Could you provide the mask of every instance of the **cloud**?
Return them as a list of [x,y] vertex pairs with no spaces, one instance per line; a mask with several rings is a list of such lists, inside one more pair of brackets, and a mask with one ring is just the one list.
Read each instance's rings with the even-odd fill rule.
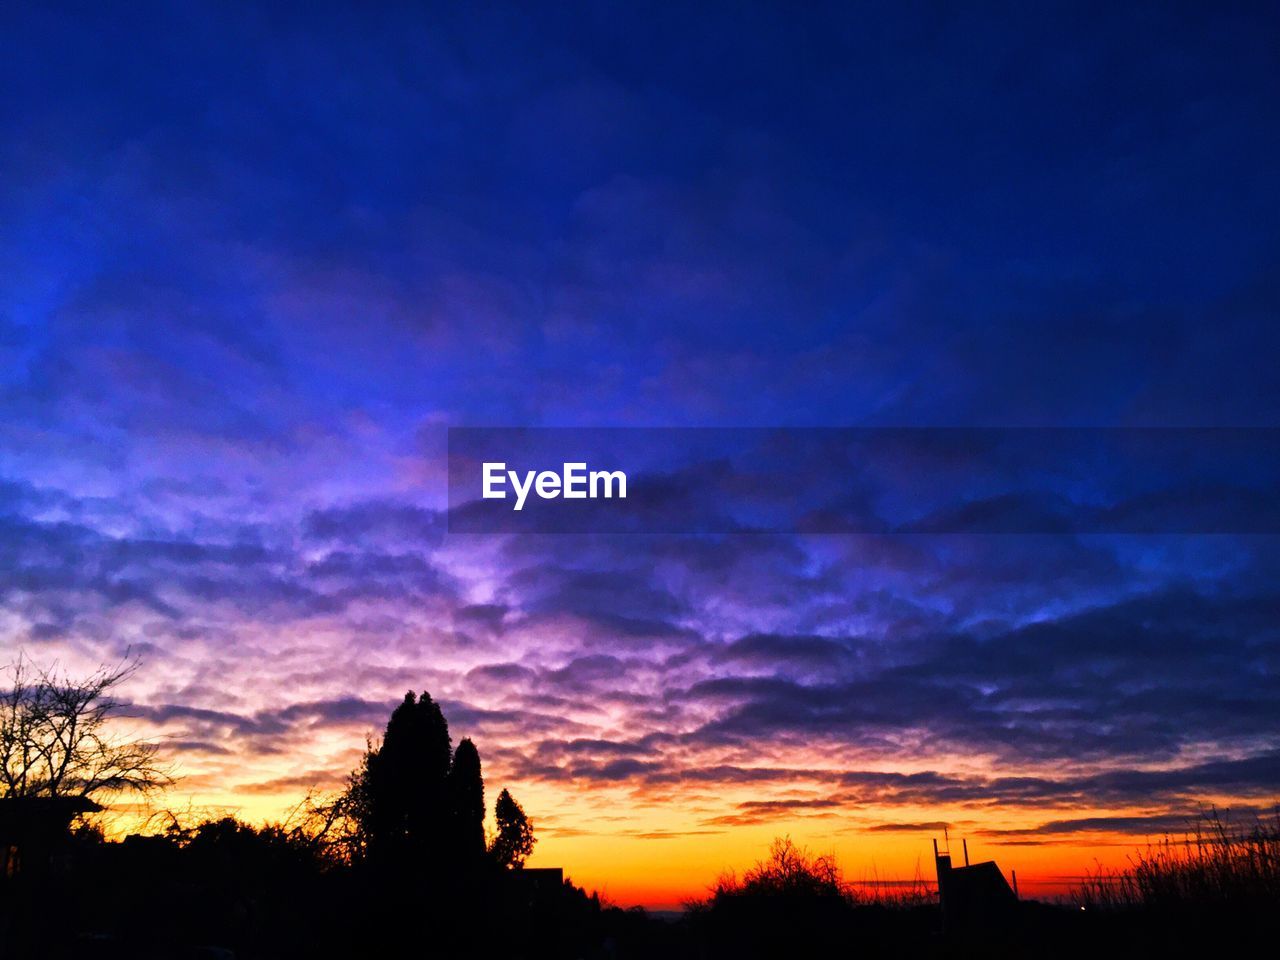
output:
[[[493,775],[570,789],[627,790],[639,802],[750,788],[764,793],[758,800],[711,800],[699,819],[722,827],[847,814],[867,805],[1017,811],[1161,804],[1180,813],[1208,794],[1259,802],[1280,791],[1280,772],[1268,740],[1275,696],[1273,546],[1262,538],[1233,551],[1174,539],[1134,555],[1132,540],[1007,537],[997,545],[961,538],[633,538],[512,538],[482,547],[443,536],[436,512],[378,500],[168,533],[108,531],[102,511],[66,494],[27,484],[9,490],[4,546],[12,571],[6,609],[28,638],[48,649],[120,652],[132,639],[146,645],[148,673],[132,697],[131,717],[156,729],[204,783],[215,761],[273,765],[299,750],[338,779],[405,689],[429,689],[442,701],[456,736],[474,736]],[[289,792],[291,772],[269,775],[259,767],[260,796]],[[1054,583],[1071,584],[1067,597],[1055,597]]]
[[824,637],[810,636],[785,636],[753,634],[732,641],[714,655],[715,661],[767,668],[782,669],[788,666],[812,669],[834,668],[856,655],[856,639],[852,644]]
[[443,517],[437,512],[401,503],[378,501],[368,501],[341,507],[332,507],[311,512],[303,521],[303,534],[309,538],[357,547],[389,543],[401,549],[408,545],[431,547],[440,546],[444,532]]
[[[13,18],[25,54],[0,63],[6,106],[0,297],[0,646],[75,670],[140,650],[127,719],[178,755],[198,790],[279,799],[337,784],[403,691],[429,689],[445,706],[454,736],[475,735],[490,778],[539,786],[561,837],[625,802],[748,825],[877,809],[871,831],[935,828],[927,817],[1010,819],[1009,844],[1165,828],[1206,795],[1259,806],[1277,793],[1280,537],[1084,535],[1079,531],[1272,529],[1275,501],[1229,457],[1198,487],[1176,462],[1137,472],[1119,497],[1090,498],[1124,461],[1073,457],[1048,483],[981,432],[948,430],[853,451],[799,430],[737,461],[723,450],[651,467],[638,530],[623,535],[465,537],[447,532],[443,431],[454,424],[644,427],[1277,424],[1274,143],[1275,51],[1250,19],[1112,8],[1085,19],[1050,15],[1051,43],[1033,60],[1008,59],[1039,10],[920,35],[908,14],[758,11],[727,28],[716,11],[628,12],[577,24],[549,5],[429,26],[422,11],[261,16],[207,9],[193,24],[115,8],[72,18],[30,7]],[[726,529],[794,509],[812,535],[657,535],[714,519]],[[630,835],[693,844],[704,831],[648,823]],[[1189,41],[1174,58],[1131,38],[1153,32]],[[1210,511],[1210,495],[1231,488],[1238,512]],[[128,46],[136,69],[119,70],[105,51]]]

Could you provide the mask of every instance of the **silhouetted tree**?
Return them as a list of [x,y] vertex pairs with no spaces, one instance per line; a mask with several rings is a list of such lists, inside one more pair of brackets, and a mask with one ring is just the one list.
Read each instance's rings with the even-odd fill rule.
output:
[[464,738],[459,743],[454,755],[447,782],[454,850],[461,862],[476,862],[482,858],[485,852],[484,819],[485,815],[484,786],[479,752],[469,738]]
[[721,876],[708,899],[687,904],[688,918],[704,939],[709,957],[739,958],[836,955],[857,939],[853,923],[856,901],[832,856],[813,856],[787,838],[775,839],[768,858],[754,865],[740,879],[732,873]]
[[535,842],[532,824],[517,801],[505,789],[500,793],[495,806],[495,815],[497,823],[497,832],[490,849],[490,854],[499,866],[520,868],[531,852]]
[[362,825],[370,858],[375,861],[432,863],[441,859],[450,823],[446,786],[451,760],[451,744],[447,723],[438,705],[425,690],[419,699],[410,691],[392,714],[379,747],[370,749],[352,787],[359,800],[353,806],[353,813],[364,820]]
[[130,659],[116,666],[104,666],[80,680],[54,670],[38,670],[21,656],[7,668],[7,684],[0,680],[0,797],[89,797],[126,791],[145,793],[167,785],[172,780],[157,759],[155,745],[113,734],[112,721],[123,709],[112,692],[135,673],[138,663]]

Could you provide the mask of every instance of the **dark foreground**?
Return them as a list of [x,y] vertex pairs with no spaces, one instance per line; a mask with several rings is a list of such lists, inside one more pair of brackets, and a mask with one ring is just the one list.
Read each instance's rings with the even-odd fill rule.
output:
[[607,906],[564,881],[549,886],[537,872],[483,870],[469,876],[433,877],[425,870],[393,876],[353,868],[320,870],[300,851],[253,833],[231,829],[182,846],[157,838],[87,844],[47,877],[0,881],[0,956],[19,958],[198,958],[228,960],[360,957],[645,958],[962,957],[1211,956],[1237,944],[1274,942],[1280,931],[1280,911],[1262,903],[1167,910],[1142,907],[1091,909],[1024,902],[994,915],[944,919],[938,906],[923,896],[917,903],[869,904],[819,888],[720,889],[673,921]]

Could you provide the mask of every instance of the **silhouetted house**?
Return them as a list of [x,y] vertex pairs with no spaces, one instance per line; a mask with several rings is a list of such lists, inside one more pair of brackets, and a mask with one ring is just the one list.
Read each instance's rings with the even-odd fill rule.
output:
[[981,926],[999,925],[1008,920],[1016,907],[1017,896],[994,861],[987,861],[969,864],[966,840],[964,843],[965,865],[960,867],[953,866],[949,850],[940,854],[936,839],[934,845],[937,884],[944,923],[949,929],[969,929]]
[[86,797],[0,797],[0,878],[10,879],[22,876],[40,876],[54,870],[67,849],[71,837],[70,826],[76,815],[102,810],[98,804]]

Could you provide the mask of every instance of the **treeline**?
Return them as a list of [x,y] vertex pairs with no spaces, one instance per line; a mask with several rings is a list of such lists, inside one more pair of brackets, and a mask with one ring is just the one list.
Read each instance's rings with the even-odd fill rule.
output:
[[119,708],[111,693],[137,666],[129,662],[78,681],[19,662],[10,667],[8,688],[0,694],[0,883],[0,957],[258,958],[393,957],[412,944],[415,953],[435,957],[618,957],[620,943],[644,943],[643,918],[606,907],[556,872],[523,868],[535,844],[534,825],[508,790],[501,790],[493,806],[495,829],[487,833],[485,785],[480,751],[469,738],[453,745],[446,717],[429,694],[407,693],[338,796],[305,802],[286,822],[256,827],[231,817],[198,820],[174,815],[158,818],[155,829],[112,843],[80,815],[97,807],[92,798],[159,791],[170,779],[150,745],[113,739],[108,721]]
[[922,887],[891,897],[860,894],[844,881],[834,858],[812,855],[784,839],[741,877],[728,873],[678,917],[660,921],[640,911],[611,908],[554,872],[524,867],[535,843],[534,823],[505,788],[493,804],[495,829],[486,831],[486,791],[480,752],[469,738],[453,745],[446,717],[429,694],[407,694],[337,796],[305,802],[284,823],[256,826],[228,817],[201,820],[169,815],[147,834],[112,843],[76,816],[96,808],[92,798],[159,791],[170,779],[153,747],[112,737],[108,722],[117,705],[111,693],[134,666],[110,667],[78,681],[17,662],[0,690],[0,957],[246,960],[414,956],[430,957],[733,960],[856,954],[863,957],[958,957],[1201,956],[1234,939],[1272,942],[1280,932],[1280,819],[1238,828],[1212,815],[1181,842],[1170,840],[1137,856],[1129,870],[1092,877],[1071,906],[1024,902],[979,924],[959,926],[943,916],[932,892]]

